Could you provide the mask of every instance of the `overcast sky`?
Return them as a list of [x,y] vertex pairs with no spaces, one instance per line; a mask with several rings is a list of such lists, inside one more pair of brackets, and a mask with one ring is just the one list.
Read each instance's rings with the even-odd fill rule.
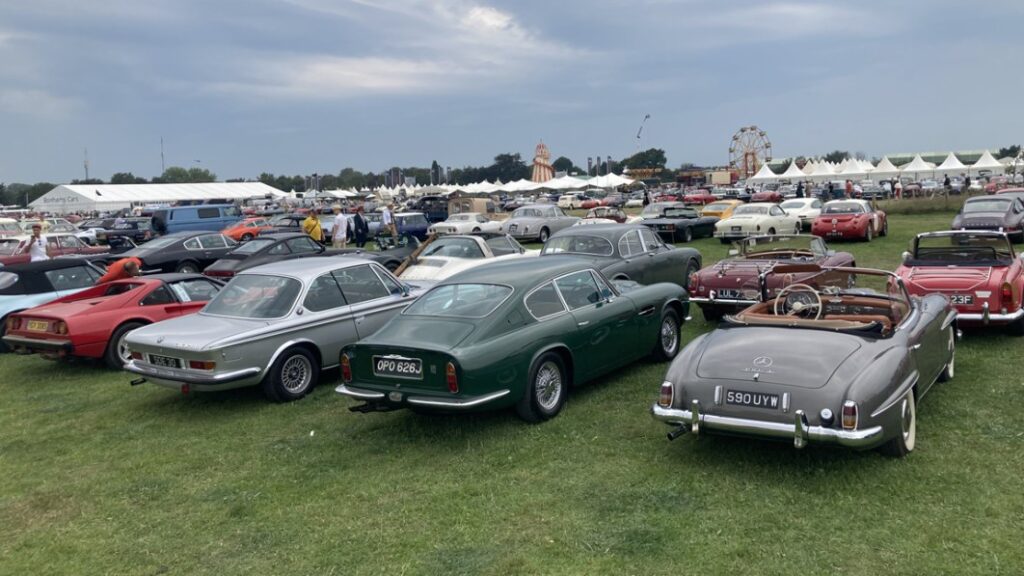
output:
[[257,176],[260,171],[293,174],[336,172],[344,166],[375,172],[393,165],[483,165],[502,152],[520,152],[528,161],[538,140],[583,166],[591,155],[624,157],[638,150],[637,128],[650,113],[640,145],[664,148],[671,163],[725,164],[730,136],[740,126],[755,124],[768,132],[777,157],[848,149],[873,156],[896,152],[995,148],[1023,141],[1024,2],[1017,0],[978,2],[931,0],[832,2],[749,0],[204,0],[3,0],[0,7],[0,182],[66,181],[83,177],[83,149],[88,147],[92,176],[106,179],[119,170],[150,178],[161,172],[160,137],[164,139],[167,165],[204,166],[223,178]]

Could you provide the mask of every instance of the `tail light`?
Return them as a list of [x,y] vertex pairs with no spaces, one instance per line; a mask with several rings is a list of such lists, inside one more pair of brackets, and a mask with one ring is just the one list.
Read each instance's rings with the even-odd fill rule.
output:
[[54,330],[57,334],[62,335],[66,335],[68,332],[68,328],[66,322],[62,321],[57,321],[54,326]]
[[699,277],[697,272],[695,272],[690,274],[688,284],[689,288],[693,291],[699,290]]
[[141,352],[135,351],[133,351],[129,354],[131,354],[131,358],[134,360],[143,360],[143,356]]
[[207,361],[189,360],[189,368],[197,370],[212,370],[216,368],[216,363],[212,361]]
[[658,406],[665,408],[672,407],[674,391],[671,381],[664,381],[661,386],[658,402]]
[[842,412],[842,425],[844,430],[854,430],[857,428],[858,420],[858,407],[856,403],[848,400],[844,402]]
[[21,319],[17,317],[10,317],[7,321],[7,331],[18,330],[20,327]]
[[1011,284],[1004,282],[1001,287],[1001,299],[1002,307],[1008,310],[1012,310],[1016,308],[1016,305]]
[[446,366],[446,379],[449,392],[455,394],[459,392],[459,388],[456,367],[452,362],[448,362]]
[[351,367],[350,360],[347,354],[342,354],[340,361],[340,366],[341,374],[343,382],[347,383],[351,383],[352,379],[352,372]]

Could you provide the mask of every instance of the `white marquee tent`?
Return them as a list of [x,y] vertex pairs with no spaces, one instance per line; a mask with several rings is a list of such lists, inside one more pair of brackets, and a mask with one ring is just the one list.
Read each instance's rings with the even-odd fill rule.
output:
[[935,165],[924,161],[919,153],[913,159],[910,163],[900,167],[901,174],[917,178],[921,173],[933,173],[935,169]]
[[602,176],[596,176],[586,181],[591,186],[602,188],[615,188],[620,186],[633,184],[634,180],[613,173]]
[[809,176],[812,181],[819,182],[824,182],[832,179],[836,175],[831,165],[826,160],[816,164],[813,172]]
[[229,201],[263,198],[282,198],[288,194],[260,182],[177,184],[71,184],[59,185],[30,203],[31,209],[54,214],[83,213],[97,211],[112,211],[150,204],[168,204],[173,202],[222,200]]
[[799,168],[795,160],[790,162],[788,169],[778,176],[779,179],[786,180],[797,181],[805,179],[806,176],[803,171]]
[[763,182],[778,180],[778,176],[769,168],[767,164],[763,164],[756,174],[747,180],[752,183]]
[[966,170],[966,166],[962,163],[959,160],[951,151],[943,162],[935,169],[936,171],[946,175],[952,174],[954,175],[962,173]]
[[887,156],[884,156],[872,172],[872,176],[875,178],[881,179],[894,177],[899,175],[900,171],[896,166],[891,163]]
[[987,149],[978,160],[977,162],[970,166],[970,171],[977,174],[982,171],[989,171],[993,174],[1002,174],[1005,170],[1005,166],[993,157]]

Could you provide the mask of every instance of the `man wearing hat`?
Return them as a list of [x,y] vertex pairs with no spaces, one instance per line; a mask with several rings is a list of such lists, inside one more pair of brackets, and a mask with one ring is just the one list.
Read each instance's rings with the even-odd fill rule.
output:
[[50,250],[46,237],[42,235],[42,224],[37,222],[32,225],[32,234],[22,253],[29,253],[31,262],[43,261],[51,259]]

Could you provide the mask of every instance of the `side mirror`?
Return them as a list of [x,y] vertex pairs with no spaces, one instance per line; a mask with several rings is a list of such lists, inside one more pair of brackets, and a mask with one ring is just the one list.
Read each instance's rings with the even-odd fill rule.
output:
[[904,263],[908,262],[912,258],[912,254],[908,251],[904,251],[901,256]]

